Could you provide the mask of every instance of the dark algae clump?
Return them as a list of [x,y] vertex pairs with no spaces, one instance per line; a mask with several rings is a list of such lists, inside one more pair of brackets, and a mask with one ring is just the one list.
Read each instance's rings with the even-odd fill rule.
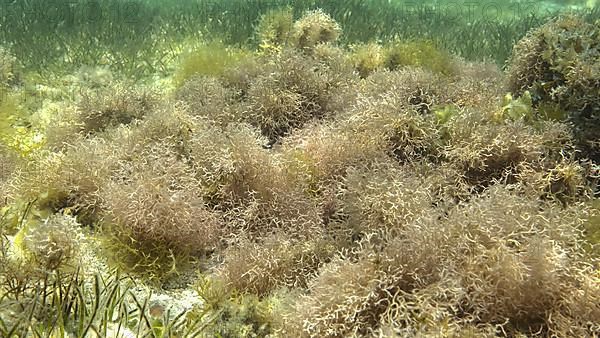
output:
[[0,337],[165,337],[597,337],[600,333],[600,209],[598,204],[600,95],[600,14],[593,1],[541,2],[535,6],[519,1],[484,3],[370,1],[51,1],[0,2]]
[[600,28],[597,22],[589,22],[579,16],[569,15],[559,17],[531,32],[516,44],[510,61],[508,75],[509,89],[519,95],[528,90],[540,114],[553,118],[567,120],[574,124],[576,137],[584,152],[583,156],[599,160],[597,127],[600,115],[600,69],[598,65],[600,54]]

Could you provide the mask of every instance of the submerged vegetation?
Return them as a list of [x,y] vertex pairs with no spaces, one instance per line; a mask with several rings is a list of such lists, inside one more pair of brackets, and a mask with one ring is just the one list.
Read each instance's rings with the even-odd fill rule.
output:
[[[192,12],[187,1],[161,7],[152,1],[72,3],[68,8],[50,6],[46,22],[35,15],[41,2],[3,3],[0,64],[0,337],[495,337],[593,337],[600,333],[600,230],[598,140],[600,31],[595,10],[547,17],[531,15],[465,22],[438,20],[420,31],[411,17],[393,16],[399,5],[388,1],[348,1],[343,9],[324,1],[282,1],[254,4],[244,1],[201,2]],[[115,5],[133,17],[67,17],[68,13],[107,13]],[[6,13],[32,10],[18,20]],[[53,24],[59,33],[47,34],[41,28]],[[483,38],[492,29],[496,43]],[[433,18],[421,17],[420,27]]]
[[[138,76],[172,72],[171,65],[192,38],[207,41],[222,40],[228,45],[248,44],[257,46],[261,43],[294,38],[284,32],[292,27],[289,19],[298,18],[306,11],[320,8],[337,22],[344,32],[341,37],[344,43],[388,41],[394,38],[425,40],[432,41],[453,53],[472,60],[492,59],[501,64],[510,54],[513,44],[531,28],[538,26],[556,11],[539,2],[505,1],[496,3],[462,2],[439,3],[378,0],[347,0],[342,5],[335,1],[318,0],[224,1],[168,1],[146,0],[60,1],[31,0],[27,1],[5,1],[0,4],[0,41],[13,47],[16,58],[29,69],[52,72],[64,71],[64,64],[71,64],[76,68],[82,65],[110,65],[117,72]],[[271,26],[271,31],[261,30],[262,34],[276,34],[270,36],[255,34],[260,17],[270,12],[278,12],[286,7],[290,10],[273,16],[263,24]],[[589,16],[598,17],[597,10],[592,9]]]

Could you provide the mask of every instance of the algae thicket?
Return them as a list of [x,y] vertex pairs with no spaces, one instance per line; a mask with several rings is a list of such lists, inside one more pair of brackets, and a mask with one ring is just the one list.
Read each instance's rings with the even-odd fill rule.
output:
[[600,208],[597,200],[600,151],[600,16],[593,1],[472,3],[377,1],[176,1],[37,1],[0,3],[0,337],[594,337],[600,335]]

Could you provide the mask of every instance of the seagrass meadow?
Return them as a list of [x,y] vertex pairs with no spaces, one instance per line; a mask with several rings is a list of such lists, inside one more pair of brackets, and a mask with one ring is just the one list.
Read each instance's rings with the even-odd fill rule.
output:
[[263,337],[600,337],[600,14],[595,1],[445,1],[339,0],[203,1],[113,0],[0,1],[0,338]]

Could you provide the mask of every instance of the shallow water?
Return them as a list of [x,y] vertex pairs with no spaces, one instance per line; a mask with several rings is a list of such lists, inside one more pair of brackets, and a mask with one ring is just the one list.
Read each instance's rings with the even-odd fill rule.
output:
[[566,22],[574,30],[550,47],[539,41],[512,49],[521,38],[559,13],[572,12],[593,21],[600,17],[593,1],[556,1],[228,0],[104,0],[0,1],[0,336],[21,337],[136,337],[233,337],[368,336],[533,336],[540,332],[563,336],[590,336],[600,331],[599,204],[589,201],[598,194],[599,160],[597,125],[600,113],[598,61],[598,40],[574,46],[572,35],[594,30],[585,20]]
[[134,49],[159,49],[158,40],[167,41],[201,37],[223,40],[227,43],[240,44],[255,43],[254,34],[260,16],[273,9],[288,6],[293,8],[296,17],[308,9],[321,8],[335,18],[344,29],[343,42],[348,43],[373,40],[388,40],[395,37],[415,39],[430,39],[452,51],[470,59],[490,58],[502,63],[507,56],[510,45],[532,27],[539,24],[543,18],[564,11],[576,9],[591,9],[596,1],[420,1],[363,0],[341,1],[296,1],[284,0],[262,1],[189,1],[122,1],[118,0],[98,1],[35,0],[25,2],[7,1],[0,2],[0,45],[12,45],[13,53],[24,63],[41,69],[61,58],[77,65],[100,63],[122,63],[127,61],[109,60],[100,50],[114,51],[121,58],[134,56]]

